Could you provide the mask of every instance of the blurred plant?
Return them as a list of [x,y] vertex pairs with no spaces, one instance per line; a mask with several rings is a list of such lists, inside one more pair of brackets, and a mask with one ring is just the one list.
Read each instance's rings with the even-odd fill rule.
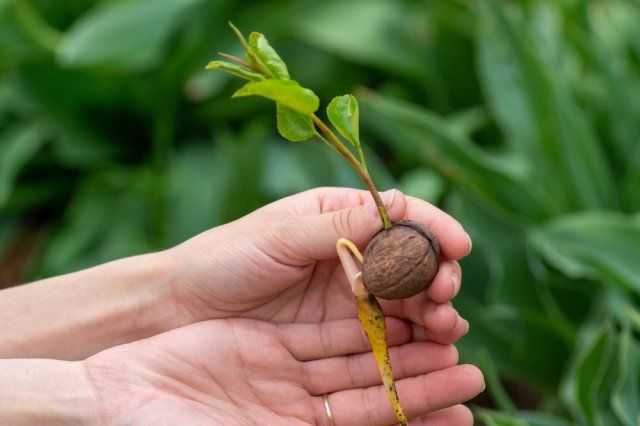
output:
[[[381,0],[323,1],[144,0],[102,1],[0,0],[0,270],[18,252],[29,252],[30,274],[19,279],[61,273],[118,257],[165,247],[281,196],[318,185],[358,186],[357,177],[332,153],[313,143],[288,149],[271,134],[272,110],[261,101],[227,102],[234,86],[225,75],[203,72],[202,66],[216,49],[238,53],[224,24],[229,20],[271,35],[299,81],[327,100],[333,93],[349,93],[360,83],[376,91],[361,101],[367,160],[381,189],[394,185],[444,206],[461,219],[475,239],[474,253],[464,262],[465,280],[458,308],[473,324],[460,350],[465,359],[480,363],[487,376],[491,401],[500,411],[477,412],[487,425],[637,425],[640,412],[638,359],[640,219],[640,10],[637,0],[446,1]],[[16,244],[29,241],[31,249],[16,250]]]
[[[459,301],[460,310],[470,317],[472,332],[464,342],[462,353],[484,366],[493,400],[504,413],[482,410],[479,417],[488,425],[636,425],[640,419],[640,354],[638,301],[640,297],[640,222],[637,184],[640,126],[639,92],[640,56],[631,34],[639,35],[637,27],[619,22],[617,31],[628,31],[629,38],[618,35],[606,54],[603,14],[616,20],[627,14],[640,18],[638,7],[627,2],[537,2],[507,6],[495,0],[482,0],[473,11],[479,20],[476,34],[478,70],[491,116],[504,136],[503,142],[482,147],[472,141],[471,134],[423,107],[367,91],[364,100],[369,124],[398,152],[418,156],[451,184],[447,206],[470,230],[477,248],[465,271],[467,288]],[[520,412],[497,377],[501,376],[525,385],[527,395],[539,409],[556,416]],[[615,105],[615,113],[606,109]]]

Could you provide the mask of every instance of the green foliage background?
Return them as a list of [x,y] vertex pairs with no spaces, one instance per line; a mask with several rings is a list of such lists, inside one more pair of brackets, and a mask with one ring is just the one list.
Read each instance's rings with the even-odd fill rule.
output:
[[0,0],[0,260],[0,270],[8,268],[10,253],[33,232],[38,235],[24,280],[58,274],[128,255],[164,248],[287,194],[322,185],[360,186],[356,176],[320,143],[288,145],[276,136],[273,104],[259,100],[228,100],[240,83],[224,75],[202,69],[218,50],[239,54],[239,46],[225,23],[231,18],[242,30],[264,32],[288,63],[292,75],[327,101],[336,95],[358,90],[370,168],[380,188],[395,186],[443,206],[462,221],[475,239],[474,253],[465,262],[465,284],[457,307],[472,323],[472,332],[461,342],[463,357],[482,366],[487,376],[490,409],[478,408],[478,417],[489,426],[638,425],[640,423],[640,261],[640,2],[632,0],[451,1],[339,0],[312,1],[154,0],[92,1]]

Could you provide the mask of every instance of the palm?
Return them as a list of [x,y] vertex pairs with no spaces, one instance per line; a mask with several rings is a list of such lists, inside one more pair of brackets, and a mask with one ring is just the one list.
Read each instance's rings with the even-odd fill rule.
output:
[[[145,340],[105,351],[85,361],[88,373],[102,401],[101,416],[105,425],[137,424],[242,425],[328,425],[320,395],[332,393],[331,399],[337,425],[384,425],[393,423],[392,411],[386,407],[382,387],[364,388],[378,383],[377,372],[371,354],[359,354],[367,349],[355,321],[323,323],[321,330],[311,325],[293,325],[278,327],[270,324],[247,320],[219,320],[196,324]],[[468,366],[452,367],[457,361],[453,347],[421,342],[410,342],[407,326],[396,320],[390,325],[395,331],[393,356],[401,377],[420,376],[400,381],[400,393],[408,395],[405,399],[409,414],[420,415],[464,401],[477,393],[481,385],[478,374]],[[422,396],[428,383],[434,387],[445,386],[453,392],[432,398],[426,404]],[[460,406],[431,416],[461,416]],[[430,356],[415,357],[417,351],[428,352]],[[323,335],[323,340],[314,337],[313,330]],[[444,370],[422,376],[432,370]]]
[[[207,424],[234,425],[253,425],[258,424],[281,425],[309,424],[311,397],[299,382],[299,366],[291,354],[268,333],[256,332],[242,322],[228,327],[223,322],[197,325],[147,341],[113,349],[97,355],[88,361],[90,373],[100,391],[109,425],[132,424],[202,425]],[[114,377],[115,366],[123,366]],[[246,347],[248,341],[253,347]]]

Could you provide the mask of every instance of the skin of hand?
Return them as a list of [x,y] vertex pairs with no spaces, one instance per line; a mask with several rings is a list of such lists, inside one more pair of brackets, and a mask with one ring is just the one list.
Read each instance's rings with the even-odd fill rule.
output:
[[[98,402],[96,423],[105,426],[137,424],[170,425],[206,425],[245,426],[261,425],[280,426],[329,426],[321,395],[328,394],[336,426],[378,426],[395,424],[395,417],[387,401],[373,357],[356,319],[347,319],[311,324],[279,324],[246,319],[207,320],[143,340],[106,350],[82,362]],[[427,341],[416,341],[407,322],[390,317],[387,321],[392,360],[401,398],[412,425],[449,426],[470,426],[474,423],[470,411],[461,404],[481,392],[485,386],[478,368],[468,365],[457,365],[458,355],[455,347]]]
[[[348,238],[362,248],[382,228],[372,196],[366,191],[342,188],[320,188],[291,196],[266,206],[238,220],[203,233],[174,248],[162,253],[173,266],[173,292],[178,310],[186,313],[189,322],[218,318],[239,317],[273,321],[277,323],[294,322],[318,322],[356,317],[356,305],[344,272],[336,255],[335,243],[341,237]],[[457,312],[449,302],[460,290],[461,270],[457,261],[471,251],[471,240],[460,224],[447,214],[428,203],[405,195],[395,189],[381,194],[392,221],[410,219],[426,225],[439,238],[443,256],[438,274],[428,290],[411,298],[393,301],[381,301],[386,315],[410,320],[415,326],[415,333],[443,344],[453,343],[468,331],[469,325]]]
[[[323,321],[356,318],[356,305],[344,272],[337,258],[335,243],[341,237],[350,239],[362,248],[382,226],[369,192],[345,188],[319,188],[279,200],[236,221],[212,229],[168,250],[114,261],[88,269],[0,291],[0,324],[4,324],[3,337],[0,341],[0,358],[48,358],[80,360],[107,348],[141,339],[196,322],[213,319],[236,317],[271,321],[276,323],[305,322],[319,323]],[[392,220],[410,219],[427,225],[439,238],[442,250],[442,260],[439,272],[428,290],[409,299],[381,302],[386,315],[410,320],[414,336],[445,344],[453,343],[467,332],[469,325],[453,308],[450,301],[460,289],[462,271],[457,261],[471,250],[471,242],[461,225],[448,215],[430,204],[393,190],[382,194]]]

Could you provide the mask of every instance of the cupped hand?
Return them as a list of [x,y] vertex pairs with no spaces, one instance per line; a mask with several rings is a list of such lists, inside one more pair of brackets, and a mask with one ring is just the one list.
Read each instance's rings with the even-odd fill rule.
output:
[[[382,387],[373,357],[355,319],[331,321],[315,324],[276,324],[254,320],[229,319],[200,322],[143,340],[106,350],[83,362],[98,403],[98,424],[105,426],[128,425],[157,425],[292,426],[299,425],[330,426],[321,396],[327,395],[336,426],[379,426],[395,424],[395,418]],[[478,394],[485,387],[481,373],[471,365],[457,365],[457,352],[453,346],[415,340],[410,326],[403,320],[387,319],[392,362],[401,400],[412,425],[449,426],[472,426],[473,420],[468,409],[460,404]]]
[[[282,322],[316,322],[357,317],[354,298],[336,254],[335,243],[341,237],[350,239],[362,248],[382,228],[372,196],[366,191],[344,188],[321,188],[291,196],[266,206],[238,220],[203,233],[165,253],[175,266],[174,291],[178,306],[190,316],[190,321],[229,317],[240,317]],[[381,194],[392,221],[408,219],[424,224],[437,236],[441,244],[442,258],[439,272],[428,290],[409,299],[381,302],[386,315],[412,320],[416,327],[415,333],[441,343],[453,343],[468,331],[468,324],[449,303],[460,289],[461,270],[457,261],[471,250],[471,241],[461,225],[451,217],[429,203],[407,196],[395,189]]]

